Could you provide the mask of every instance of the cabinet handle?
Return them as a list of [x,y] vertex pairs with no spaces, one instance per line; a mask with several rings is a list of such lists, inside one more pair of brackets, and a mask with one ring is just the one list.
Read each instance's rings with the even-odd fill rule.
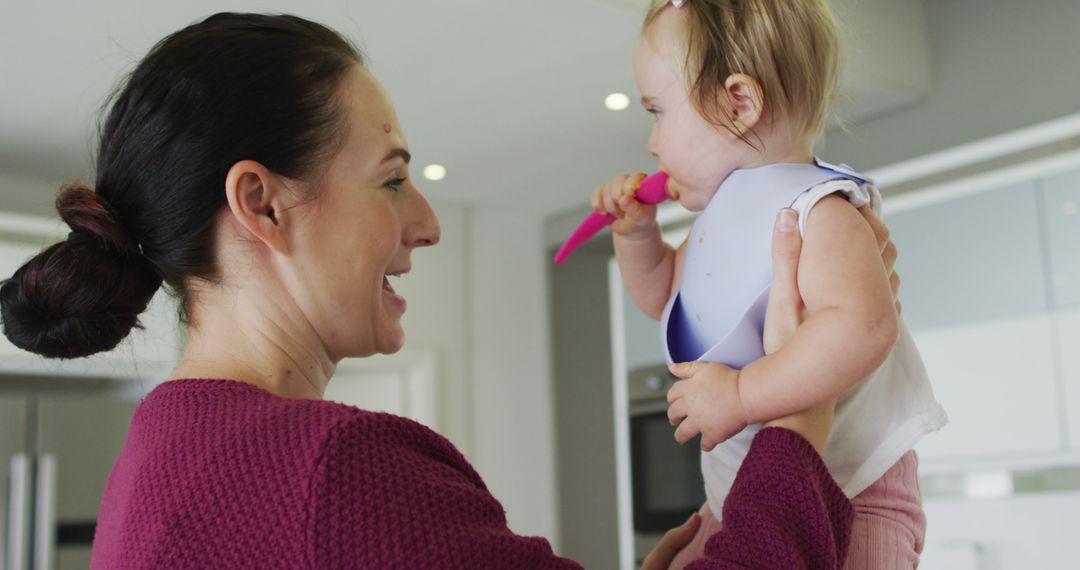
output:
[[43,454],[38,457],[37,474],[37,483],[35,497],[34,570],[53,570],[56,546],[56,486],[57,464],[56,457],[51,454]]
[[29,456],[24,453],[17,453],[12,456],[10,463],[10,483],[8,504],[9,508],[7,526],[7,568],[14,570],[28,570],[30,561],[29,556],[29,544],[30,538],[29,527],[31,519],[31,464]]

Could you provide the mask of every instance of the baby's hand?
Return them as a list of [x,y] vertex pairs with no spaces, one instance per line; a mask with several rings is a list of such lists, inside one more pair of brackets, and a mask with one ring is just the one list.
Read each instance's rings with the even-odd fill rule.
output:
[[646,174],[640,172],[635,174],[621,174],[605,185],[598,187],[594,192],[591,199],[591,206],[595,211],[612,215],[617,219],[612,225],[612,230],[615,234],[630,237],[645,236],[655,226],[656,206],[642,203],[635,198],[635,194]]
[[678,425],[674,438],[683,445],[700,433],[702,437],[701,446],[703,450],[710,451],[717,445],[725,441],[747,426],[738,391],[739,371],[722,364],[697,361],[671,364],[669,368],[672,374],[682,379],[673,385],[666,396],[669,404],[668,417],[672,425]]

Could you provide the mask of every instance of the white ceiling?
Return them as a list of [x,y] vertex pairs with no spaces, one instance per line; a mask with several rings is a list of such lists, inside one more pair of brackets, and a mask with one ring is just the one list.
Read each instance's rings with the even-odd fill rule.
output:
[[[606,94],[621,90],[636,98],[630,58],[640,23],[643,0],[421,0],[376,2],[369,0],[148,2],[143,0],[124,0],[23,2],[0,0],[0,173],[46,179],[51,184],[90,175],[93,135],[103,102],[118,81],[159,38],[216,11],[291,12],[325,23],[354,39],[368,55],[371,69],[391,94],[413,151],[417,177],[421,166],[432,161],[446,165],[450,174],[441,183],[423,181],[422,189],[436,202],[492,203],[545,214],[585,202],[588,190],[617,171],[650,167],[652,160],[643,149],[649,118],[635,107],[615,114],[602,106]],[[17,188],[0,188],[1,199]]]
[[[219,11],[290,12],[325,23],[353,39],[366,53],[370,68],[390,93],[413,151],[415,177],[428,162],[444,163],[449,173],[443,182],[419,182],[432,201],[509,207],[541,217],[586,204],[590,189],[621,171],[653,168],[656,162],[644,150],[649,117],[634,103],[628,111],[610,112],[603,107],[604,96],[617,90],[636,98],[631,59],[647,0],[350,0],[264,1],[60,0],[34,1],[0,0],[0,210],[47,214],[58,184],[75,178],[90,179],[96,128],[106,97],[156,41],[186,25]],[[880,103],[895,106],[921,94],[905,85],[904,58],[922,62],[911,49],[925,43],[918,0],[831,0],[840,17],[862,35],[847,33],[841,95],[848,90],[848,109],[837,109],[849,118],[886,111]],[[889,37],[889,49],[879,47],[881,31],[904,30]],[[874,92],[872,97],[858,98],[860,91]]]

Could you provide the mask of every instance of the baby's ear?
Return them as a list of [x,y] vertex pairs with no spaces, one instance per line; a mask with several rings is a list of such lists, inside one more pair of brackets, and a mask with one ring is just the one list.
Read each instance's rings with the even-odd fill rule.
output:
[[729,76],[725,81],[726,107],[732,124],[738,135],[744,135],[755,127],[762,118],[764,109],[764,100],[763,91],[757,80],[745,74],[737,73]]

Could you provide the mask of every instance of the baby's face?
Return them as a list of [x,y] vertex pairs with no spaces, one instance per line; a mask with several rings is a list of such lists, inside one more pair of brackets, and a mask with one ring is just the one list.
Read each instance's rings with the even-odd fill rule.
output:
[[731,172],[754,159],[748,154],[754,150],[727,130],[710,123],[699,114],[690,100],[682,70],[685,56],[678,10],[670,8],[664,11],[641,36],[634,57],[635,76],[645,109],[655,116],[647,150],[659,159],[660,166],[670,177],[669,187],[677,192],[682,205],[693,212],[704,209],[721,183]]

